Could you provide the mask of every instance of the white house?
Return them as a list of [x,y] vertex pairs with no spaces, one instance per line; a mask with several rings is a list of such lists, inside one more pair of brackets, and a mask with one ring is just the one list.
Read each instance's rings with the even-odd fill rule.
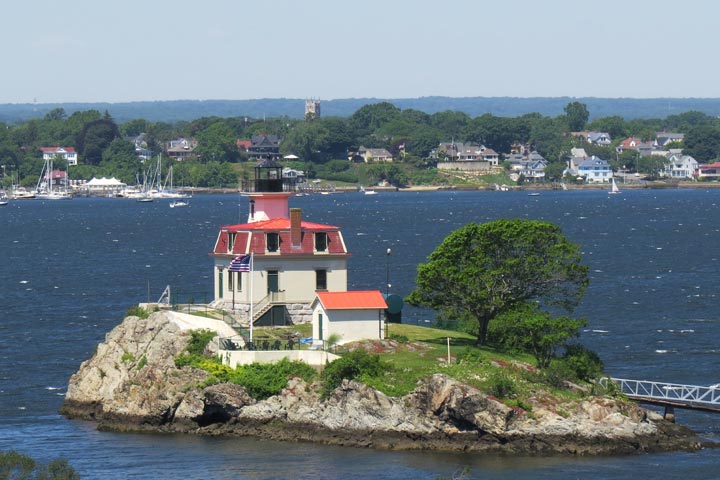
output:
[[611,167],[607,161],[593,155],[591,158],[585,160],[578,164],[578,175],[585,177],[586,183],[607,183],[611,181],[613,174]]
[[[214,259],[214,306],[247,313],[245,322],[249,325],[251,315],[253,325],[281,325],[289,323],[310,323],[311,305],[318,291],[347,291],[347,263],[349,256],[340,227],[304,221],[300,208],[289,208],[288,198],[295,193],[286,190],[288,181],[282,177],[282,166],[273,160],[264,160],[255,168],[255,180],[245,194],[249,197],[250,212],[246,223],[221,226],[211,255]],[[232,261],[252,257],[252,262],[244,268],[234,268]]]
[[665,167],[665,175],[674,179],[692,179],[696,176],[698,168],[698,163],[692,156],[675,153],[671,153],[668,157],[668,162]]
[[336,335],[340,338],[337,343],[341,344],[366,339],[383,339],[385,330],[384,311],[388,306],[379,289],[370,291],[318,292],[315,300],[312,305],[313,342],[317,345],[323,345],[332,335]]
[[41,147],[40,149],[43,154],[43,160],[53,160],[59,157],[65,160],[69,166],[73,166],[77,165],[77,153],[73,147],[63,147],[58,146],[54,147]]

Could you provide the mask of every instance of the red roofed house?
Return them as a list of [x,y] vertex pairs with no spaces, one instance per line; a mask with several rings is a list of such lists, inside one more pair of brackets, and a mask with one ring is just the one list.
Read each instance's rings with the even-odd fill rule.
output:
[[[211,254],[214,258],[214,306],[247,313],[245,323],[249,325],[251,311],[254,325],[281,325],[310,322],[312,318],[312,304],[318,292],[345,292],[347,288],[347,261],[349,257],[340,227],[303,221],[300,208],[289,209],[288,199],[295,193],[288,191],[282,176],[282,166],[273,160],[264,160],[255,167],[255,180],[243,188],[244,195],[249,197],[249,214],[247,223],[222,226]],[[232,259],[252,254],[252,271],[228,271]]]
[[54,160],[59,157],[67,161],[68,166],[73,166],[77,165],[77,153],[73,147],[63,147],[57,146],[55,147],[41,147],[40,149],[43,154],[43,160]]
[[337,343],[341,344],[369,338],[384,338],[384,311],[387,307],[387,303],[379,290],[370,291],[330,292],[318,292],[317,297],[313,304],[313,316],[312,321],[314,343],[322,346],[331,335],[337,335],[340,339]]

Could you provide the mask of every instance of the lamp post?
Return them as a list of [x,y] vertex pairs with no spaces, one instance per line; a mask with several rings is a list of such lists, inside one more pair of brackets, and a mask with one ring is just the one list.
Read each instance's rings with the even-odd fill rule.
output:
[[389,260],[391,253],[392,253],[391,248],[388,248],[386,252],[386,298],[389,294],[390,283],[389,270]]

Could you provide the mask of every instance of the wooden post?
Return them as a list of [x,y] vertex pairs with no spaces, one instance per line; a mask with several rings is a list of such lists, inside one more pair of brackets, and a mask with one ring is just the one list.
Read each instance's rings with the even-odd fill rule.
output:
[[449,365],[451,361],[450,348],[450,337],[447,337],[447,361],[448,365]]
[[675,423],[675,421],[674,406],[670,405],[666,405],[663,417],[666,420],[670,422]]

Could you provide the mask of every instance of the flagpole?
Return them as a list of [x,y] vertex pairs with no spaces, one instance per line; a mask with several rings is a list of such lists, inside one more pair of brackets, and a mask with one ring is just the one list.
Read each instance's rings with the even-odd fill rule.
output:
[[254,255],[251,251],[250,258],[250,289],[249,287],[250,293],[250,310],[249,333],[249,338],[251,343],[253,340],[253,323],[254,307],[253,309],[254,301],[253,296],[253,292],[254,260]]

